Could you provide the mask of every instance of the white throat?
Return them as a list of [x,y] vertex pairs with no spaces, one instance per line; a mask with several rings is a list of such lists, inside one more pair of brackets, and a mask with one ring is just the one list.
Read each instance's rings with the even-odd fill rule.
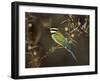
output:
[[56,33],[56,31],[51,30],[50,33]]

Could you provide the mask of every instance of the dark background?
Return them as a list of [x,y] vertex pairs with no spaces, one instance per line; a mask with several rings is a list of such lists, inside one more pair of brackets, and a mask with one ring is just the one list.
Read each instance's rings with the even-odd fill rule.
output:
[[[26,61],[25,66],[26,68],[43,67],[50,67],[63,66],[67,66],[84,65],[89,65],[89,28],[87,33],[85,33],[81,28],[85,23],[86,22],[85,19],[87,19],[87,24],[85,25],[89,27],[89,16],[85,15],[74,15],[65,14],[67,15],[61,14],[52,14],[34,13],[26,12],[26,18],[25,22],[26,26],[26,38],[25,36],[26,44],[25,42],[26,48],[26,56],[25,63]],[[57,49],[53,52],[51,53],[47,53],[49,48],[53,47],[51,46],[56,46],[57,44],[52,40],[50,32],[50,27],[55,27],[59,28],[60,32],[66,37],[65,32],[64,30],[66,26],[71,30],[67,32],[70,32],[73,28],[78,26],[78,21],[80,21],[81,25],[80,23],[79,30],[83,33],[79,34],[80,33],[76,31],[74,33],[75,35],[74,40],[78,41],[77,42],[76,46],[71,47],[75,50],[74,51],[75,55],[78,60],[78,62],[76,62],[68,51],[63,48],[59,49]],[[28,49],[29,45],[31,48],[32,49]],[[35,54],[34,55],[34,50],[37,53]],[[74,22],[74,26],[72,27],[71,27],[73,24]],[[67,21],[63,23],[62,23],[63,21]],[[30,24],[32,25],[29,25]]]

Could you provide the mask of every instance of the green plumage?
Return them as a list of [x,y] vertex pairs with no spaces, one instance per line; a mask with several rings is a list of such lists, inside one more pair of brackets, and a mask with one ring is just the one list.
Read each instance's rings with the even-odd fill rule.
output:
[[77,62],[77,60],[72,50],[72,49],[69,44],[67,40],[68,39],[64,39],[66,38],[62,35],[64,34],[62,34],[58,31],[52,34],[52,38],[55,42],[63,47],[69,52],[70,52],[71,56],[72,55],[76,62]]
[[56,33],[52,35],[52,37],[56,43],[57,43],[64,47],[66,44],[67,43],[65,38],[60,32],[56,32]]

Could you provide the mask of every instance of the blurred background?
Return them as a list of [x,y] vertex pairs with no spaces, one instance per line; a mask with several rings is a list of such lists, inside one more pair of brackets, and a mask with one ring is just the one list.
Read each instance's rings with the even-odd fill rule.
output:
[[[84,65],[89,65],[89,17],[88,15],[84,15],[64,14],[54,14],[40,13],[36,13],[26,12],[25,22],[26,33],[25,42],[26,48],[25,63],[26,61],[25,66],[26,68],[43,67],[50,67],[63,66],[67,66]],[[58,48],[56,43],[52,40],[50,32],[50,28],[52,28],[54,27],[58,28],[60,32],[64,35],[64,37],[68,39],[69,44],[71,45],[75,55],[78,60],[78,62],[75,62],[75,61],[69,52],[67,51],[63,48]]]

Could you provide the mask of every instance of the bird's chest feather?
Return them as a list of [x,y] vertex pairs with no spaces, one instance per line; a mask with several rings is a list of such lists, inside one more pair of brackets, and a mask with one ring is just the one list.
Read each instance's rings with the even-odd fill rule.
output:
[[54,41],[62,46],[65,42],[65,40],[64,36],[60,33],[56,32],[58,33],[52,34],[52,38]]

